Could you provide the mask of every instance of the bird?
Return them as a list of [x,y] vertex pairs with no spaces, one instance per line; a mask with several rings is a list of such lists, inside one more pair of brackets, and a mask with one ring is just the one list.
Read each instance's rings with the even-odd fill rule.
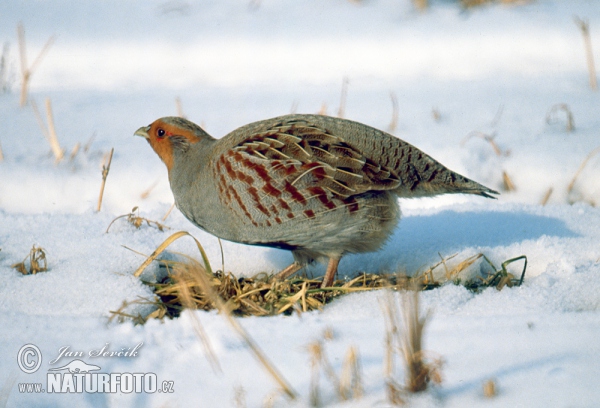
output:
[[167,168],[170,185],[177,207],[188,220],[201,229],[222,239],[239,243],[284,249],[292,252],[294,262],[274,276],[284,280],[315,260],[327,264],[321,287],[332,287],[340,260],[346,254],[377,251],[386,243],[398,224],[401,215],[398,198],[426,197],[452,193],[473,194],[492,199],[499,193],[450,170],[414,146],[388,133],[355,121],[322,115],[290,114],[244,125],[216,140],[198,125],[181,117],[161,117],[147,126],[141,127],[133,134],[145,138]]

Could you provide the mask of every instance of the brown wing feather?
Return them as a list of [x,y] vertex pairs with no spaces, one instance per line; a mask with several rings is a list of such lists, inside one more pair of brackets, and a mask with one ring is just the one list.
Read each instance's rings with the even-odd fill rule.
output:
[[[341,185],[338,191],[333,187],[334,193],[347,197],[350,192],[357,194],[371,190],[387,190],[397,188],[401,180],[390,169],[373,162],[347,143],[341,137],[333,135],[326,130],[306,122],[300,121],[295,121],[277,124],[267,131],[255,134],[249,137],[242,143],[232,149],[260,159],[276,160],[275,165],[281,165],[277,162],[283,159],[299,165],[294,167],[295,172],[286,176],[287,180],[296,184],[303,178],[312,173],[309,183],[311,187],[329,187]],[[267,167],[274,165],[267,161],[263,164]]]
[[373,190],[391,190],[399,186],[400,180],[390,169],[375,163],[347,144],[343,139],[309,123],[297,121],[290,123],[278,123],[267,130],[255,133],[222,155],[216,162],[216,170],[221,201],[234,210],[240,218],[257,226],[269,226],[299,217],[312,218],[341,207],[347,208],[350,213],[359,209],[354,196]]

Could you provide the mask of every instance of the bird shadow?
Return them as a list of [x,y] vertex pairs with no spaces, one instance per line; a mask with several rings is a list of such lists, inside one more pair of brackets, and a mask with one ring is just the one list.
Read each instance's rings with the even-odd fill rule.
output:
[[501,212],[497,211],[477,212],[457,212],[450,209],[431,215],[410,216],[403,218],[389,241],[379,253],[359,255],[355,258],[374,257],[360,262],[379,262],[382,269],[400,266],[407,271],[413,271],[435,260],[439,260],[439,254],[447,256],[470,247],[501,247],[529,240],[535,240],[545,236],[564,238],[571,238],[581,236],[570,229],[561,219],[522,212]]
[[580,236],[568,228],[562,220],[550,217],[526,213],[504,212],[458,212],[450,210],[446,210],[436,214],[425,216],[411,216],[403,219],[392,237],[391,241],[407,249],[418,240],[434,240],[448,246],[456,248],[468,246],[504,246],[530,239],[536,239],[544,235],[564,238]]
[[[377,252],[344,256],[338,270],[344,275],[352,275],[359,271],[376,272],[395,272],[400,268],[408,273],[417,270],[434,261],[439,261],[439,254],[447,256],[468,248],[493,247],[505,246],[529,240],[535,240],[544,236],[564,238],[572,238],[581,236],[569,228],[561,219],[524,212],[507,211],[461,212],[450,210],[445,210],[435,214],[408,216],[402,218],[398,226],[386,244]],[[323,266],[315,266],[307,269],[313,274],[317,275],[321,273]],[[272,253],[277,258],[279,254]]]

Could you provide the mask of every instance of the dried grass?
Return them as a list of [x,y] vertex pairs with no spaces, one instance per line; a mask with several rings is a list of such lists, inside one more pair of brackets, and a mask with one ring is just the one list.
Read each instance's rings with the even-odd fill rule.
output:
[[52,111],[51,100],[47,97],[45,101],[47,125],[45,125],[37,105],[33,99],[31,102],[31,106],[39,126],[43,134],[50,145],[55,158],[56,163],[60,162],[64,156],[64,151],[60,146],[54,124],[54,120]]
[[134,206],[130,213],[119,216],[112,220],[104,233],[108,233],[110,228],[115,221],[122,218],[126,218],[128,223],[139,229],[145,222],[148,227],[154,227],[161,231],[171,228],[156,221],[155,221],[139,216],[139,208],[136,206]]
[[349,81],[348,77],[343,77],[342,87],[340,101],[340,105],[338,110],[337,117],[342,118],[344,118],[346,105],[347,96]]
[[600,153],[600,146],[590,152],[582,162],[571,181],[568,186],[567,188],[567,192],[569,196],[573,193],[574,188],[576,181],[591,158],[597,154]]
[[317,113],[317,114],[322,115],[327,115],[328,109],[327,103],[325,102],[323,102],[320,109]]
[[101,208],[106,181],[107,177],[109,173],[113,155],[114,151],[114,148],[111,148],[111,150],[107,158],[105,158],[105,164],[103,164],[102,169],[102,181],[99,196],[97,207],[97,211],[98,213],[101,209]]
[[159,183],[157,179],[150,187],[149,187],[140,194],[140,198],[143,200],[147,199],[152,191],[158,184]]
[[390,123],[388,127],[388,132],[393,133],[397,129],[399,114],[398,102],[396,94],[394,92],[390,92],[390,96],[392,105],[392,118]]
[[[40,272],[44,272],[48,270],[47,266],[47,262],[46,253],[44,249],[35,245],[34,244],[28,255],[24,259],[23,261],[10,266],[24,275],[36,274]],[[29,267],[27,267],[27,262],[29,263]]]
[[71,162],[74,160],[81,148],[81,143],[79,142],[75,144],[75,145],[73,148],[69,157],[69,161]]
[[551,187],[550,187],[545,194],[542,199],[540,203],[543,206],[545,206],[548,202],[553,192],[553,188]]
[[33,73],[38,66],[52,44],[55,38],[54,36],[50,37],[36,58],[31,66],[28,66],[25,39],[25,31],[22,23],[19,23],[17,27],[17,33],[19,46],[21,67],[22,84],[21,88],[20,103],[21,108],[27,104],[27,98],[29,82]]
[[495,141],[497,134],[493,133],[490,135],[477,131],[471,131],[461,142],[461,146],[464,146],[468,140],[474,137],[482,139],[489,143],[492,148],[494,152],[497,156],[509,156],[511,152],[508,150],[503,151],[498,145]]
[[356,347],[350,347],[343,361],[340,375],[338,376],[333,367],[327,355],[325,346],[326,342],[333,339],[333,334],[332,330],[328,329],[323,333],[322,338],[310,343],[307,348],[310,356],[311,374],[309,398],[310,406],[321,406],[319,381],[322,372],[329,381],[336,394],[339,401],[347,401],[351,399],[357,399],[361,397],[363,392],[362,376],[361,371],[360,360]]
[[[429,359],[423,350],[422,345],[423,333],[429,314],[421,317],[419,310],[419,285],[412,285],[412,289],[403,293],[401,298],[402,312],[399,311],[399,306],[390,291],[383,305],[386,328],[386,339],[385,372],[387,401],[393,405],[403,405],[408,394],[425,391],[430,383],[440,384],[442,380],[441,373],[442,362],[441,358]],[[395,355],[401,355],[404,364],[405,378],[404,386],[397,380],[395,369]]]
[[503,185],[503,190],[507,192],[515,191],[517,189],[516,188],[512,180],[509,176],[506,171],[502,171]]
[[589,23],[587,19],[582,19],[576,16],[574,18],[575,23],[579,28],[582,34],[584,42],[584,46],[586,53],[586,60],[588,69],[589,77],[590,88],[595,91],[598,89],[597,82],[593,52],[589,27]]
[[165,214],[162,219],[162,220],[164,223],[172,211],[175,207],[175,203],[173,203],[170,207],[169,209]]
[[94,132],[91,137],[90,137],[86,143],[83,148],[84,153],[88,153],[90,149],[92,144],[96,137],[96,132]]
[[175,99],[176,110],[177,112],[177,116],[182,118],[186,118],[186,116],[183,111],[181,98],[178,95]]

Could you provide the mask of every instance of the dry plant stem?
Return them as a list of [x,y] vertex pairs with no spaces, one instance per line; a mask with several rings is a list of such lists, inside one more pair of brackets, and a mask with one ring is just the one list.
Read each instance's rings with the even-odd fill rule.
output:
[[320,376],[320,357],[317,348],[321,346],[318,341],[308,346],[310,355],[311,373],[309,400],[311,406],[316,407],[320,406],[319,380]]
[[477,131],[473,131],[468,134],[461,142],[461,146],[464,146],[469,139],[473,137],[477,137],[482,139],[488,142],[491,146],[497,156],[507,155],[509,153],[505,152],[503,153],[499,147],[494,140],[496,136],[495,134],[490,135]]
[[550,197],[553,191],[553,187],[549,188],[542,199],[540,204],[543,206],[545,206],[549,200]]
[[[207,357],[214,371],[218,372],[222,372],[219,362],[209,340],[207,335],[196,314],[192,313],[189,315],[191,315],[194,325],[195,330],[202,342],[204,348],[207,352]],[[193,311],[195,308],[192,296],[186,283],[182,276],[184,274],[192,272],[188,269],[185,269],[186,265],[181,265],[175,268],[174,275],[173,275],[181,292],[181,298],[185,308]],[[185,268],[181,270],[180,266]],[[201,270],[200,274],[202,274]]]
[[584,41],[584,45],[586,53],[586,58],[589,75],[590,88],[595,91],[598,90],[596,73],[592,47],[591,42],[591,38],[589,30],[589,23],[587,19],[583,20],[578,17],[574,17],[575,22],[581,30]]
[[600,152],[600,146],[590,152],[586,158],[583,161],[568,186],[567,191],[569,193],[571,193],[574,187],[576,181],[579,176],[587,164],[590,159],[595,155]]
[[86,143],[83,149],[84,149],[85,154],[86,152],[87,154],[96,136],[96,132],[94,132],[90,138]]
[[497,395],[496,384],[496,383],[494,379],[490,379],[483,384],[483,393],[486,398],[491,398]]
[[403,296],[403,306],[402,317],[404,330],[402,338],[402,350],[404,358],[407,376],[406,383],[406,388],[411,392],[417,392],[425,390],[427,387],[428,371],[423,360],[422,342],[423,330],[427,319],[427,315],[421,319],[419,315],[419,293],[415,290],[407,291]]
[[158,180],[153,183],[153,184],[140,194],[140,198],[143,199],[143,200],[148,198],[151,192],[158,184]]
[[81,147],[81,143],[79,141],[73,148],[70,155],[69,160],[69,161],[73,161],[78,153]]
[[319,115],[327,115],[327,105],[324,101],[319,111],[318,112]]
[[20,106],[23,107],[27,102],[27,93],[29,82],[33,73],[52,44],[54,40],[54,36],[50,37],[30,67],[28,67],[27,60],[24,28],[21,22],[17,27],[17,33],[19,46],[22,80],[20,100]]
[[174,208],[175,207],[175,203],[173,203],[165,215],[163,216],[162,220],[163,222],[166,221],[166,220]]
[[514,191],[517,189],[512,181],[512,180],[506,172],[507,171],[503,171],[502,173],[503,181],[503,187],[505,191]]
[[1,144],[0,145],[0,161],[1,163],[4,159],[4,157]]
[[392,133],[396,130],[398,122],[399,113],[398,112],[398,103],[396,95],[393,91],[392,93],[391,91],[390,96],[392,104],[392,118],[389,126],[388,127],[389,132]]
[[351,398],[360,398],[362,395],[362,381],[359,356],[356,348],[352,346],[348,351],[344,360],[342,368],[342,372],[340,380],[340,394],[344,396],[343,399],[347,400]]
[[64,156],[64,150],[60,147],[54,126],[52,110],[50,99],[46,99],[46,111],[48,123],[48,126],[46,126],[43,120],[37,105],[34,100],[31,100],[31,106],[39,126],[44,136],[50,145],[53,153],[55,157],[56,162],[59,162]]
[[386,386],[386,393],[388,402],[393,405],[400,405],[404,403],[401,397],[401,390],[394,378],[395,374],[395,361],[394,356],[397,344],[400,343],[399,336],[399,330],[398,311],[394,297],[393,292],[387,289],[385,299],[382,304],[386,329],[384,373]]
[[337,116],[340,118],[343,118],[345,114],[345,110],[346,104],[348,85],[349,81],[348,77],[344,77],[342,85],[341,97],[340,101],[340,105]]
[[177,112],[177,116],[181,117],[182,118],[186,118],[182,108],[182,102],[180,97],[176,97],[175,100],[176,108]]
[[97,208],[98,213],[101,209],[102,202],[103,198],[103,195],[107,177],[109,173],[111,163],[114,151],[114,148],[112,148],[109,155],[106,165],[103,165],[102,174],[102,182],[101,186],[100,191]]
[[48,130],[44,122],[37,106],[37,105],[34,100],[31,100],[31,106],[39,126],[45,138],[49,141],[50,137],[49,136]]
[[139,229],[145,221],[148,226],[154,226],[161,231],[164,231],[164,229],[170,229],[170,228],[156,221],[153,221],[143,217],[139,217],[139,209],[137,206],[132,209],[130,213],[119,216],[112,220],[104,233],[108,233],[110,228],[115,221],[122,218],[127,217],[127,221],[135,227]]
[[48,126],[48,131],[49,141],[57,162],[61,161],[64,155],[64,152],[61,148],[57,136],[54,124],[51,102],[50,98],[46,98],[45,102],[47,118]]
[[204,266],[209,274],[213,273],[209,263],[208,258],[203,248],[199,242],[192,235],[185,231],[180,231],[173,234],[162,243],[144,262],[134,273],[134,277],[139,277],[146,268],[172,243],[176,240],[184,236],[190,236],[195,242],[204,262]]

